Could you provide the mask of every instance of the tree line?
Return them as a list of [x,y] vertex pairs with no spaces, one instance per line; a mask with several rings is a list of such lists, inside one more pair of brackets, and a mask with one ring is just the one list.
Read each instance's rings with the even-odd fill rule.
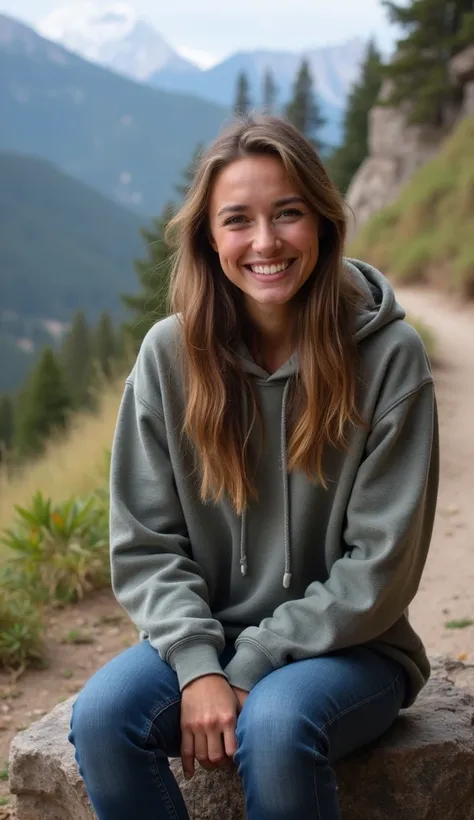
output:
[[95,327],[90,326],[84,313],[80,311],[76,313],[70,328],[57,350],[51,346],[45,346],[23,389],[16,394],[6,394],[0,397],[0,461],[17,463],[40,454],[45,444],[53,432],[65,430],[73,412],[85,409],[92,410],[98,403],[101,387],[112,380],[120,368],[125,353],[125,340],[120,329],[115,328],[107,311],[102,313]]
[[[359,76],[349,95],[343,121],[343,137],[340,145],[332,150],[322,142],[321,133],[325,123],[309,61],[303,60],[294,82],[291,98],[281,111],[277,111],[278,89],[270,69],[263,74],[260,110],[283,114],[312,141],[321,153],[330,175],[343,194],[368,153],[369,114],[378,99],[382,82],[389,78],[391,90],[385,105],[409,104],[411,122],[433,125],[440,125],[458,99],[449,75],[449,61],[469,43],[474,41],[474,3],[470,0],[415,0],[401,4],[384,0],[390,18],[402,32],[394,58],[386,66],[374,42],[369,43]],[[134,264],[139,286],[136,294],[121,297],[130,319],[122,326],[114,328],[108,314],[103,314],[96,328],[89,328],[84,313],[78,313],[59,350],[45,348],[23,391],[16,397],[0,396],[0,459],[12,451],[18,459],[39,454],[52,431],[65,428],[73,412],[79,409],[93,409],[101,386],[126,366],[128,348],[135,352],[149,327],[168,313],[167,289],[171,264],[170,251],[164,240],[164,233],[170,218],[192,181],[196,162],[202,148],[198,146],[176,189],[177,201],[168,203],[160,214],[141,232],[146,254]],[[258,107],[253,104],[249,80],[245,74],[240,74],[236,83],[234,112],[242,116]]]

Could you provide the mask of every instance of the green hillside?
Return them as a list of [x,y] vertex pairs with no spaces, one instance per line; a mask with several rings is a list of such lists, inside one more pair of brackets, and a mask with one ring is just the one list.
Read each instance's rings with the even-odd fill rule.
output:
[[409,282],[429,282],[444,289],[457,292],[469,298],[474,297],[474,117],[464,120],[446,142],[440,153],[416,173],[394,204],[383,209],[363,226],[348,250],[351,255],[363,258],[385,271],[395,278]]
[[227,114],[224,108],[189,95],[162,91],[140,84],[86,61],[41,37],[31,29],[0,14],[0,108],[1,112],[0,149],[41,156],[90,186],[142,213],[156,215],[173,192],[173,188],[198,143],[205,143],[214,137]]
[[23,316],[69,319],[74,311],[84,309],[92,318],[104,309],[116,313],[120,308],[119,292],[134,290],[136,283],[132,262],[144,252],[139,230],[143,220],[89,188],[62,173],[44,160],[0,151],[0,305],[2,311],[12,311]]

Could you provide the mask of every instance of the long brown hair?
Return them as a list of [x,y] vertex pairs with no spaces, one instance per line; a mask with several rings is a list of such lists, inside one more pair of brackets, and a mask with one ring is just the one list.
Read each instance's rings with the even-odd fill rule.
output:
[[180,316],[183,333],[183,356],[187,395],[184,431],[194,444],[199,455],[202,500],[219,500],[225,493],[240,514],[250,498],[257,497],[251,474],[249,439],[252,426],[260,416],[250,379],[243,371],[238,359],[237,346],[242,333],[245,310],[241,293],[227,278],[220,267],[218,256],[210,244],[208,205],[214,181],[222,169],[239,158],[257,154],[271,155],[280,158],[290,179],[318,218],[320,229],[319,257],[314,271],[295,297],[298,372],[294,380],[289,405],[291,423],[288,447],[288,470],[303,470],[310,479],[326,486],[323,468],[323,454],[325,446],[346,447],[349,426],[361,423],[356,404],[356,349],[353,337],[353,321],[358,294],[343,265],[343,246],[347,230],[344,203],[313,146],[288,121],[265,114],[237,120],[226,129],[200,159],[192,185],[182,206],[169,224],[167,238],[176,248],[170,291],[171,310]]

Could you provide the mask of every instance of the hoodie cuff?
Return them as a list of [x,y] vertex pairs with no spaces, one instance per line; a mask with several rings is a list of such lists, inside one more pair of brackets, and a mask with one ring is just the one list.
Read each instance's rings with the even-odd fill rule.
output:
[[268,656],[256,644],[248,642],[243,642],[238,644],[236,652],[234,656],[224,670],[230,685],[248,692],[264,677],[273,671],[277,668]]
[[201,642],[187,642],[168,653],[168,662],[177,674],[180,691],[186,686],[198,678],[208,675],[219,675],[225,678],[226,676],[219,662],[219,656],[216,647],[212,644]]

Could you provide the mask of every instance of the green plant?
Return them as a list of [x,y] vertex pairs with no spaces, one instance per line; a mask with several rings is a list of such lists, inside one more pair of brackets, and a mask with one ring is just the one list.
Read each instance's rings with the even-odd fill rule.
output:
[[62,642],[65,643],[79,645],[86,644],[90,644],[94,642],[94,637],[87,632],[83,632],[79,630],[72,629],[62,638]]
[[467,618],[451,620],[445,623],[445,628],[450,629],[461,629],[469,627],[474,625],[474,620]]
[[6,761],[5,764],[4,768],[0,771],[0,780],[3,781],[7,781],[9,776],[8,767],[8,761]]
[[109,582],[108,511],[108,499],[106,491],[100,490],[84,499],[73,498],[55,505],[39,492],[35,494],[30,509],[16,506],[17,518],[12,527],[4,531],[0,537],[0,541],[12,551],[12,556],[5,566],[1,580],[4,588],[27,591],[33,602],[44,604],[57,603],[64,604],[80,599],[88,591],[106,586]]
[[39,663],[43,653],[43,625],[39,608],[29,601],[25,593],[19,590],[11,592],[4,588],[0,587],[0,666],[7,668],[24,669],[29,665]]

